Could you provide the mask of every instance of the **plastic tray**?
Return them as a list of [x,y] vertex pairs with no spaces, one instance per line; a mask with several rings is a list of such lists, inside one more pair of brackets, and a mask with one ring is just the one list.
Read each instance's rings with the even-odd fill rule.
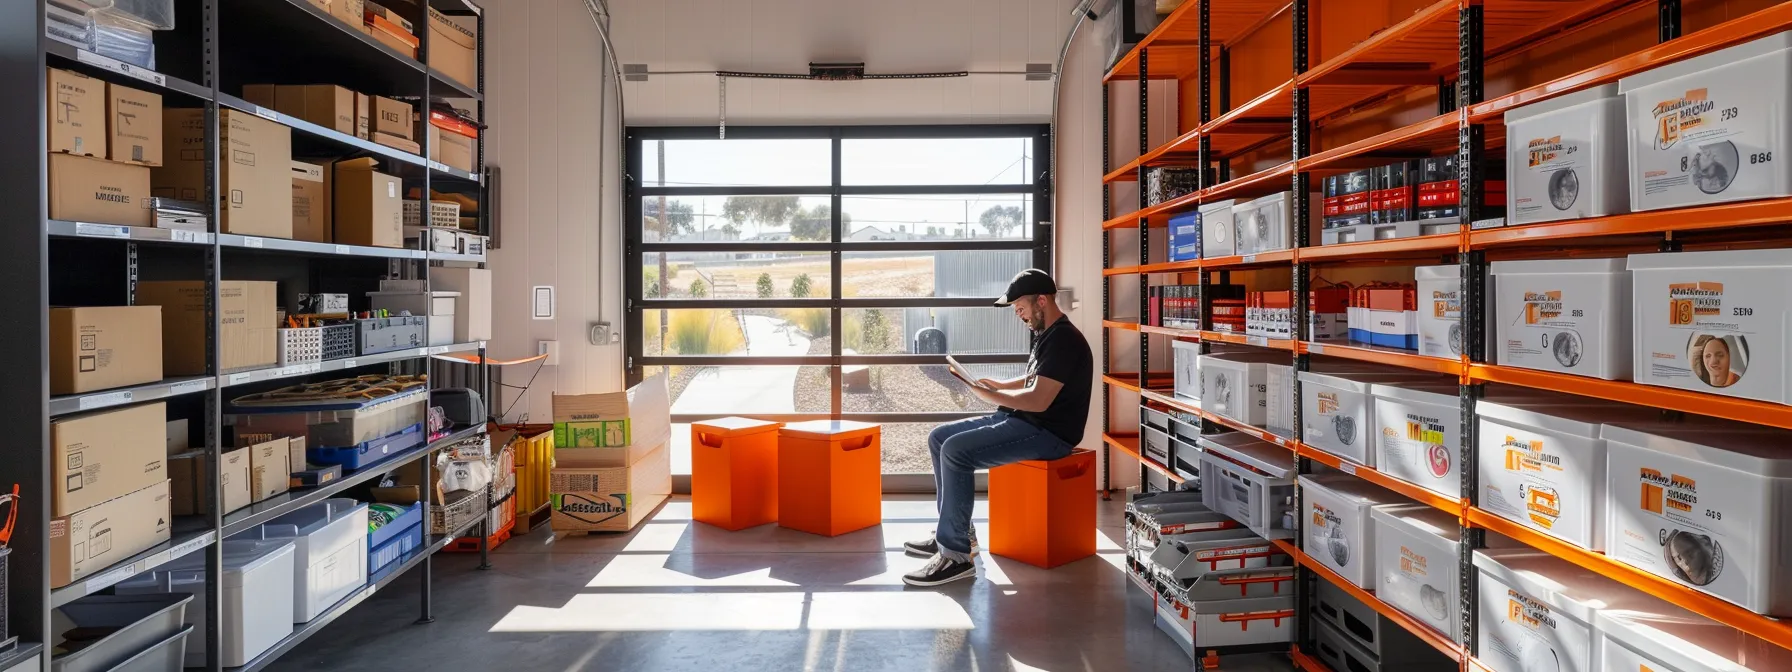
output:
[[341,465],[344,469],[357,470],[384,460],[398,453],[425,444],[425,436],[421,422],[394,434],[354,446],[338,448],[307,448],[307,461],[321,465]]
[[100,672],[108,670],[179,670],[183,664],[185,636],[192,628],[184,623],[185,609],[194,597],[190,594],[156,594],[152,595],[96,595],[83,598],[60,607],[55,621],[73,628],[119,628],[114,632],[80,650],[54,657],[50,667],[55,672]]
[[423,542],[422,503],[414,503],[407,512],[387,524],[369,533],[369,554],[368,571],[370,575],[397,561],[406,554],[421,546]]

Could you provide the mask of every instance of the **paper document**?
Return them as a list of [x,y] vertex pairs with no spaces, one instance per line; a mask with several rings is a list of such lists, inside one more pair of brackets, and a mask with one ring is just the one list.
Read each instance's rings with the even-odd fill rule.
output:
[[988,389],[986,385],[981,384],[978,377],[971,373],[963,364],[959,362],[952,356],[948,355],[946,359],[950,372],[954,375],[973,387]]

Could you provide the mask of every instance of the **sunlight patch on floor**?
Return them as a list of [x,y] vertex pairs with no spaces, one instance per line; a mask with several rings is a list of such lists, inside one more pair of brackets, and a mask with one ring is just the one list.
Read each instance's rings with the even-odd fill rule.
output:
[[969,630],[974,628],[970,616],[960,604],[945,594],[931,591],[897,592],[819,592],[813,594],[807,624],[809,629],[852,630]]
[[771,567],[752,570],[729,576],[715,577],[698,577],[666,566],[672,556],[664,554],[644,554],[640,555],[617,555],[586,586],[593,588],[690,587],[795,587],[795,584],[770,577]]
[[642,525],[622,551],[626,553],[643,552],[670,552],[676,550],[678,544],[688,530],[690,523],[661,523],[655,522]]
[[562,608],[518,606],[491,628],[490,632],[557,632],[741,630],[796,630],[801,628],[806,594],[801,592],[778,593],[630,593],[584,594],[573,596]]

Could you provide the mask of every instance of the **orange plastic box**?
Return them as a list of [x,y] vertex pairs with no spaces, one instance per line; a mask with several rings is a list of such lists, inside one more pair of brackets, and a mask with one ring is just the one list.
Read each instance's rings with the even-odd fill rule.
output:
[[729,417],[691,424],[692,442],[691,500],[694,520],[729,530],[738,530],[778,521],[778,433],[781,423],[736,417]]
[[990,469],[988,480],[988,507],[990,518],[990,552],[1047,569],[1095,555],[1096,527],[1095,452],[1088,450],[1075,450],[1067,457],[1049,461],[1023,461]]
[[875,526],[881,522],[881,426],[874,424],[840,420],[819,420],[786,425],[779,430],[778,463],[778,509],[780,526],[826,536],[835,536]]

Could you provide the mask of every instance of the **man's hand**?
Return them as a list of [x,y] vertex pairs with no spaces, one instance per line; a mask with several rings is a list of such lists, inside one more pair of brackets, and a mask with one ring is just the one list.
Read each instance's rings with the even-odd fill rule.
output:
[[1042,412],[1047,409],[1063,387],[1061,382],[1041,376],[1032,377],[1032,384],[1009,389],[987,389],[972,387],[972,392],[979,398],[989,403],[1028,412]]
[[1008,389],[1005,387],[1007,383],[995,379],[987,378],[981,378],[976,381],[977,386],[993,390]]

